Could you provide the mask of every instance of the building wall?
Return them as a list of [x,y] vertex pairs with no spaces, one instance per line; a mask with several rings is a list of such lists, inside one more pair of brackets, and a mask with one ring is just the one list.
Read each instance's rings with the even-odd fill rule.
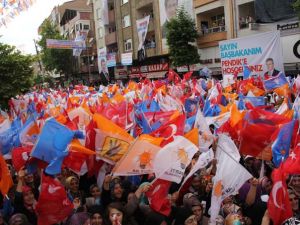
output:
[[[254,1],[255,0],[194,0],[195,14],[196,24],[199,30],[200,30],[201,21],[209,20],[209,16],[220,13],[220,10],[224,10],[226,32],[208,33],[210,34],[200,35],[198,42],[199,53],[201,56],[202,67],[206,66],[216,70],[222,66],[217,62],[214,59],[220,58],[219,54],[218,43],[223,40],[248,36],[270,31],[276,31],[278,26],[284,25],[288,23],[299,22],[298,18],[287,21],[280,21],[276,23],[262,24],[250,24],[245,27],[240,27],[240,18],[250,16],[255,18]],[[284,46],[283,51],[284,62],[286,66],[294,65],[300,61],[293,53],[293,48],[297,40],[300,40],[300,28],[290,31],[281,31],[281,38],[282,46]],[[207,61],[211,62],[213,63],[202,63]]]
[[95,33],[97,48],[103,48],[105,45],[105,35],[103,34],[103,37],[100,37],[99,29],[103,29],[103,33],[104,33],[105,28],[104,27],[101,23],[99,18],[98,17],[98,10],[100,10],[102,6],[102,0],[94,0],[92,1],[93,5],[94,19],[95,29]]

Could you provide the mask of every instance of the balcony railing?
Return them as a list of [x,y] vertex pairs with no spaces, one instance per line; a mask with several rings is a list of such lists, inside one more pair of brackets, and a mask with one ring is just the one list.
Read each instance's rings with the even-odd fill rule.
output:
[[200,29],[199,34],[201,35],[205,35],[213,33],[223,32],[227,31],[226,30],[225,24],[224,26],[220,26],[203,29]]

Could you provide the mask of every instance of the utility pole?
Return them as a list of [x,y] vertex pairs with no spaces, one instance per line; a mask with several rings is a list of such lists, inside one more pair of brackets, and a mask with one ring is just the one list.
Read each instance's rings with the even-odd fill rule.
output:
[[36,53],[38,57],[38,61],[40,70],[42,76],[43,84],[44,82],[44,76],[42,66],[41,64],[39,51],[37,47],[37,44],[35,39],[33,39],[36,51]]

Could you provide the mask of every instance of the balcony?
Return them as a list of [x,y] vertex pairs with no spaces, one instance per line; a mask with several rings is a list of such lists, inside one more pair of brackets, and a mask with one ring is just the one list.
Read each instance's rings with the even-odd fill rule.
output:
[[109,10],[108,15],[109,20],[109,24],[114,24],[115,22],[115,11],[113,10]]
[[116,32],[111,32],[113,33],[110,33],[106,35],[105,36],[105,41],[106,45],[110,45],[116,43],[117,41]]
[[153,3],[153,0],[136,0],[136,8],[139,9],[143,7]]
[[[80,68],[80,73],[89,73],[88,65],[81,65]],[[96,72],[98,71],[98,67],[96,63],[92,64],[91,62],[90,67],[90,72],[93,73],[91,72]]]
[[225,27],[226,26],[221,26],[217,27],[214,27],[203,30],[200,30],[200,35],[197,41],[198,46],[201,48],[208,47],[217,46],[219,41],[226,40],[227,38],[227,33]]
[[146,51],[146,57],[151,57],[156,56],[156,48],[147,48]]
[[201,7],[202,6],[210,3],[215,1],[217,0],[194,0],[193,4],[194,2],[194,8]]

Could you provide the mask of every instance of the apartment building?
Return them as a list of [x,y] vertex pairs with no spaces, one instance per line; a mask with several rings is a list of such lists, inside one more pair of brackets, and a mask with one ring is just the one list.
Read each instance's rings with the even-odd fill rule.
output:
[[272,20],[264,23],[264,19],[259,19],[262,15],[255,9],[255,5],[262,1],[246,0],[194,0],[194,7],[196,24],[199,31],[199,38],[197,42],[201,58],[200,63],[201,67],[206,66],[211,69],[214,75],[221,75],[220,54],[218,44],[221,41],[233,38],[238,38],[265,32],[280,30],[281,34],[281,40],[283,48],[283,52],[285,71],[288,74],[296,74],[300,66],[300,58],[295,55],[295,50],[299,55],[300,47],[296,45],[300,38],[299,19],[290,12],[288,12],[284,19],[280,19],[274,23]]
[[[54,7],[51,13],[48,18],[52,23],[54,25],[56,25],[60,33],[64,37],[69,40],[74,40],[79,36],[77,35],[82,35],[86,37],[86,49],[75,53],[75,50],[73,50],[72,66],[72,79],[76,82],[88,84],[95,82],[99,80],[99,76],[97,60],[97,48],[95,34],[95,26],[94,21],[93,8],[91,5],[87,5],[87,0],[73,0],[64,3],[64,4]],[[40,32],[40,26],[39,29]]]
[[[108,58],[114,57],[119,62],[118,53],[118,49],[117,38],[115,18],[114,1],[112,0],[87,0],[87,4],[92,6],[94,14],[95,28],[95,35],[98,52],[100,48],[101,49],[106,48],[106,53]],[[114,76],[114,71],[115,65],[109,65],[108,69],[109,75],[112,79]],[[101,68],[98,69],[101,71]]]
[[[132,78],[140,76],[141,74],[150,78],[157,78],[164,77],[169,67],[167,54],[162,50],[162,35],[160,21],[159,0],[120,0],[115,2],[115,14],[118,48],[119,60],[124,53],[132,52],[133,61],[132,66],[125,67],[121,66],[117,67],[115,71],[115,78],[120,79],[126,77]],[[144,44],[145,48],[145,60],[139,61],[138,58],[138,48],[139,42],[136,21],[145,17],[150,16],[148,31],[146,35]]]

